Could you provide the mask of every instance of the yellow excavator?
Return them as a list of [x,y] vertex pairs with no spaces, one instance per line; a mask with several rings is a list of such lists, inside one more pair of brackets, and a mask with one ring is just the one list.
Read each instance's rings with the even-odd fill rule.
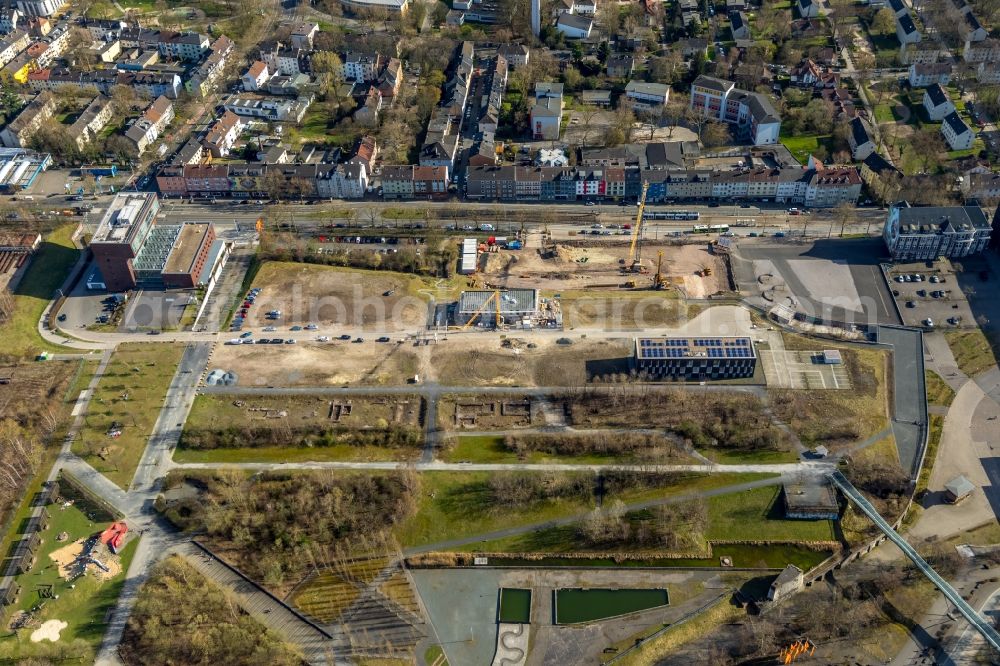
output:
[[644,221],[644,211],[648,189],[648,181],[644,181],[641,192],[635,223],[633,227],[628,257],[623,263],[623,271],[633,273],[642,273],[646,271],[641,262],[641,238],[642,228]]

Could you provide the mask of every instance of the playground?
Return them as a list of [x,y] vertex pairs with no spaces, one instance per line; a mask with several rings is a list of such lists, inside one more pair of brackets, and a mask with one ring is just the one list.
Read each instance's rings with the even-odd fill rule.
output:
[[46,506],[50,518],[46,527],[38,532],[40,541],[29,569],[14,579],[21,590],[15,602],[4,609],[3,626],[11,632],[0,638],[0,651],[16,660],[39,656],[38,650],[51,641],[69,646],[83,662],[90,662],[103,637],[105,617],[116,602],[137,542],[135,538],[120,541],[121,549],[117,555],[99,540],[101,533],[112,524],[111,517],[79,496]]

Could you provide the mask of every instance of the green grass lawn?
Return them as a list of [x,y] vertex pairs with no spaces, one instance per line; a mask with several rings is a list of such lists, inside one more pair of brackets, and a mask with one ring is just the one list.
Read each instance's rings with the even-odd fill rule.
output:
[[698,452],[714,462],[722,464],[777,464],[798,462],[800,456],[792,451],[768,451],[744,452],[721,449],[706,449]]
[[783,518],[783,508],[780,496],[781,488],[777,486],[759,488],[732,494],[709,498],[709,521],[708,538],[714,540],[759,541],[835,541],[832,521],[787,520]]
[[12,318],[0,325],[0,355],[5,354],[22,357],[34,356],[43,351],[66,351],[62,347],[48,343],[38,334],[37,324],[54,292],[60,286],[80,254],[70,239],[76,225],[67,225],[57,229],[44,239],[22,280],[14,292],[15,307]]
[[833,137],[830,135],[806,135],[804,136],[781,136],[780,141],[800,163],[804,164],[807,162],[810,155],[815,153],[820,146],[825,147],[828,152],[832,152],[833,146]]
[[[500,463],[514,463],[521,462],[535,464],[558,462],[570,462],[580,464],[602,464],[640,462],[635,456],[621,455],[616,453],[576,455],[554,455],[544,452],[532,452],[521,458],[514,452],[506,448],[503,443],[505,437],[497,435],[459,435],[455,447],[442,452],[440,457],[445,462]],[[679,463],[688,461],[679,459],[671,462]]]
[[[163,404],[165,395],[184,350],[180,345],[132,343],[119,346],[94,392],[80,437],[73,443],[73,450],[120,487],[127,490]],[[113,422],[119,422],[122,434],[114,439],[107,434]]]
[[343,445],[309,447],[285,447],[281,446],[265,447],[221,448],[208,450],[176,449],[173,458],[176,463],[227,463],[248,462],[261,463],[338,461],[339,462],[369,462],[414,460],[421,454],[418,448],[392,448],[376,446],[358,446],[343,444]]
[[927,397],[929,404],[947,407],[951,404],[955,396],[955,392],[936,372],[929,370],[925,370],[925,381]]
[[980,329],[973,330],[949,331],[944,333],[960,370],[971,378],[996,365],[997,360],[990,344]]
[[[124,580],[124,573],[120,573],[110,580],[101,581],[89,571],[86,575],[72,582],[62,578],[49,555],[78,539],[88,537],[106,527],[108,522],[93,522],[85,512],[85,507],[79,502],[65,509],[56,504],[48,507],[51,517],[50,525],[42,534],[43,542],[37,551],[36,564],[30,572],[17,578],[22,589],[17,603],[8,609],[8,613],[20,610],[29,610],[42,603],[42,608],[35,614],[39,622],[55,619],[69,624],[60,634],[60,644],[73,644],[70,652],[83,661],[89,661],[87,651],[94,652],[99,646],[106,628],[105,615],[116,602]],[[29,638],[32,629],[26,628],[13,635],[7,634],[0,641],[0,657],[27,658],[49,648],[44,644],[31,642]],[[138,540],[133,536],[120,555],[121,571],[125,573],[134,554]],[[42,599],[37,592],[42,585],[51,585],[58,599]],[[98,560],[107,561],[106,550],[101,546],[97,549]],[[64,530],[70,537],[64,542],[57,541],[55,537]]]
[[594,507],[593,498],[541,500],[522,508],[496,510],[491,503],[492,498],[487,482],[489,472],[429,472],[422,474],[417,514],[395,529],[401,545],[412,546],[459,538],[500,529],[549,520],[564,516],[584,513]]
[[[487,472],[454,473],[450,472],[427,472],[422,475],[421,499],[417,515],[397,530],[397,535],[403,545],[418,545],[471,536],[500,529],[550,520],[565,516],[582,515],[596,506],[592,498],[567,500],[544,500],[522,509],[491,511],[489,491],[486,485]],[[627,491],[613,496],[628,504],[703,491],[776,476],[772,474],[739,474],[735,473],[707,474],[678,475],[675,483],[668,486]],[[576,527],[569,525],[463,546],[459,550],[488,550],[510,552],[569,552],[576,549]]]

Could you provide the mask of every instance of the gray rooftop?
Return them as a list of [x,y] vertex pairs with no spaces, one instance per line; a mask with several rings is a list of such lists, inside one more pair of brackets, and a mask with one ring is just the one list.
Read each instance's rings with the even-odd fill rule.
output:
[[[500,291],[501,313],[506,314],[531,313],[536,312],[538,305],[538,291],[531,289],[508,289]],[[458,305],[458,313],[463,314],[473,314],[490,301],[485,312],[495,312],[496,304],[490,300],[495,294],[495,290],[476,290],[462,292]]]

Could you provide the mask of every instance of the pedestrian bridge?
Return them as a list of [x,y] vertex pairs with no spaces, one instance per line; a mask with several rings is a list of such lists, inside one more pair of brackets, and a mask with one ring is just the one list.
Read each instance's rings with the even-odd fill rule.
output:
[[850,482],[841,472],[836,471],[828,476],[851,502],[855,504],[885,535],[888,539],[894,543],[941,592],[945,597],[994,650],[1000,652],[1000,633],[962,598],[949,583],[942,578],[892,526],[882,517],[874,507]]

